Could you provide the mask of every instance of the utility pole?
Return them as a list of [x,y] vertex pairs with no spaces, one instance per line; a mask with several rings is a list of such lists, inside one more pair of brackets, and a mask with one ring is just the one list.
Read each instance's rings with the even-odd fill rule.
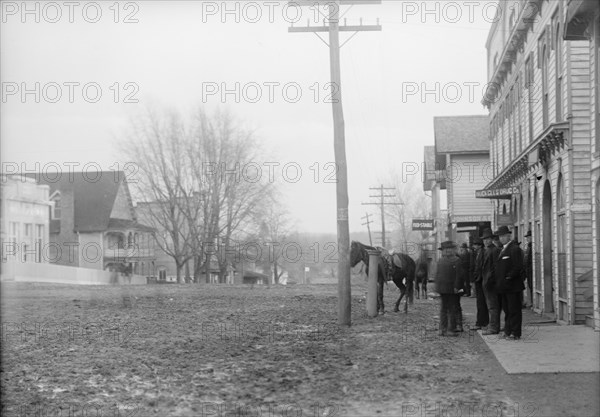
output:
[[372,187],[368,189],[373,190],[377,190],[381,193],[378,195],[370,195],[371,198],[378,198],[381,200],[377,203],[361,203],[364,205],[380,205],[381,218],[382,232],[381,230],[382,238],[381,236],[382,243],[382,247],[386,247],[385,221],[385,205],[403,205],[403,203],[386,202],[384,198],[392,198],[396,195],[387,194],[383,194],[385,190],[394,190],[394,188],[385,187],[382,185],[379,187]]
[[[330,52],[330,73],[332,88],[332,106],[334,125],[334,151],[337,170],[336,181],[337,222],[338,258],[338,320],[340,325],[351,325],[351,299],[349,250],[350,242],[349,235],[347,170],[345,146],[345,129],[342,104],[340,60],[340,47],[339,31],[346,31],[356,32],[352,36],[361,31],[381,31],[381,25],[351,26],[339,24],[340,14],[340,5],[371,4],[380,4],[382,0],[296,0],[289,2],[290,6],[306,6],[317,7],[324,6],[328,6],[328,14],[323,26],[289,27],[288,32],[312,32],[329,46]],[[329,44],[319,36],[318,32],[329,32]]]
[[366,222],[361,224],[364,225],[362,226],[366,225],[368,230],[370,246],[373,246],[370,228],[370,224],[373,222],[369,220],[370,214],[366,213],[366,215],[360,219],[365,219],[366,217]]

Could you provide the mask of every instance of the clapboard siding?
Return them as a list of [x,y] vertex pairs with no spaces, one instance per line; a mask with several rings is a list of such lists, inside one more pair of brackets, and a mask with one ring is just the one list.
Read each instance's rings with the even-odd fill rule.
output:
[[[536,165],[534,170],[528,173],[528,178],[512,185],[520,185],[524,193],[523,202],[526,206],[525,219],[519,218],[521,224],[531,222],[534,229],[533,213],[537,212],[540,223],[551,220],[551,236],[541,236],[534,230],[534,247],[539,247],[542,266],[544,257],[549,255],[543,251],[543,240],[550,239],[553,252],[552,262],[554,287],[559,289],[558,222],[559,215],[564,217],[566,232],[565,258],[560,262],[562,294],[566,292],[568,323],[578,323],[584,321],[586,315],[595,313],[599,322],[600,316],[597,305],[591,306],[589,296],[593,291],[597,300],[599,291],[593,279],[584,279],[593,267],[597,269],[597,240],[589,225],[599,221],[590,214],[590,203],[593,183],[591,179],[592,155],[596,151],[596,145],[591,140],[595,128],[592,124],[595,115],[593,83],[596,79],[592,70],[595,51],[588,41],[565,41],[560,39],[561,47],[549,49],[547,63],[547,120],[544,122],[544,110],[542,80],[542,69],[539,45],[549,24],[550,30],[554,31],[552,17],[565,2],[543,2],[541,14],[537,16],[532,29],[528,33],[521,52],[517,53],[514,63],[501,87],[498,98],[490,107],[490,120],[494,117],[500,118],[500,107],[505,108],[511,88],[518,88],[515,84],[517,78],[524,81],[526,69],[525,61],[528,57],[533,56],[533,87],[531,91],[523,89],[520,93],[521,100],[513,110],[513,114],[500,121],[495,131],[491,129],[490,158],[497,165],[496,175],[511,164],[532,141],[541,140],[540,135],[553,123],[560,121],[569,121],[568,145],[553,154],[547,167]],[[545,218],[548,214],[543,211],[543,193],[545,181],[549,181],[552,201],[550,219]],[[501,51],[508,40],[493,31],[488,51]],[[563,182],[566,202],[564,211],[558,209],[559,179]],[[557,76],[561,77],[560,105],[557,109]],[[558,312],[558,289],[554,294],[554,310]],[[522,139],[519,143],[513,136],[519,132],[520,127],[522,131]],[[544,283],[542,279],[535,289],[544,292]],[[495,210],[501,212],[504,201],[496,203]],[[533,197],[537,190],[537,202]],[[561,57],[556,55],[560,49]],[[599,171],[594,178],[600,177]],[[529,191],[531,198],[526,197]]]

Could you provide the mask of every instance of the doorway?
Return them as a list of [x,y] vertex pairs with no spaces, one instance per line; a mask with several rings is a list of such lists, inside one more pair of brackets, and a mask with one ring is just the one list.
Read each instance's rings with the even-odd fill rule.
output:
[[552,267],[553,263],[552,238],[552,197],[550,183],[547,179],[544,186],[543,195],[542,222],[543,222],[543,236],[542,240],[543,244],[543,265],[542,269],[544,284],[544,304],[543,311],[546,313],[550,313],[554,312],[553,281]]

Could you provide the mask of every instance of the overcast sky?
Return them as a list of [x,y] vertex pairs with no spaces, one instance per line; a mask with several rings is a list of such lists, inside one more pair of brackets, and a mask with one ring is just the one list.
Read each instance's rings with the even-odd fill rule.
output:
[[[327,46],[312,33],[288,33],[290,21],[298,19],[296,26],[321,25],[317,8],[284,8],[286,2],[211,2],[189,1],[180,2],[140,1],[117,3],[112,2],[26,3],[28,14],[20,2],[2,2],[1,51],[2,104],[1,125],[3,172],[16,165],[28,169],[49,167],[72,162],[114,170],[127,162],[115,152],[114,140],[121,140],[129,118],[148,107],[175,108],[186,114],[202,103],[210,110],[223,106],[252,127],[280,169],[288,164],[287,177],[279,168],[275,173],[301,231],[335,232],[335,184],[325,182],[334,160],[331,104],[327,103],[329,76],[329,54]],[[423,146],[433,144],[433,116],[486,114],[480,103],[486,81],[485,41],[494,16],[495,2],[422,2],[384,1],[382,5],[355,6],[346,12],[348,23],[374,24],[379,16],[383,32],[360,32],[342,48],[341,60],[350,200],[350,230],[360,230],[369,190],[392,172],[401,172],[403,162],[422,164]],[[235,94],[221,95],[223,89],[239,90],[239,100]],[[24,88],[39,92],[38,103],[34,93],[22,95]],[[298,166],[303,173],[295,183]],[[352,34],[341,33],[342,42]]]

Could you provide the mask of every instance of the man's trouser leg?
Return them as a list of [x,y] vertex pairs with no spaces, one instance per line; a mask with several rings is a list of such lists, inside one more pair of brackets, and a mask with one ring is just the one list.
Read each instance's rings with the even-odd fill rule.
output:
[[449,301],[448,300],[449,294],[440,294],[440,310],[439,329],[440,333],[445,334],[448,329],[448,305]]
[[509,293],[503,295],[503,303],[506,304],[507,316],[505,328],[505,334],[509,335],[511,334],[516,337],[521,337],[522,327],[522,309],[521,309],[519,293]]
[[463,315],[461,304],[461,296],[460,294],[456,294],[453,298],[454,298],[454,307],[455,327],[452,329],[458,331],[463,331],[463,318],[462,313]]
[[[509,301],[508,294],[500,294],[501,304],[501,309],[504,313],[505,318],[504,325],[504,333],[506,336],[510,335],[512,330],[511,327],[511,322],[509,319],[513,311],[508,307],[514,307],[511,305],[509,306]],[[517,300],[519,300],[519,294],[516,292]]]
[[476,299],[477,307],[476,326],[482,327],[486,327],[489,323],[489,313],[486,301],[481,282],[474,282],[475,287]]
[[488,289],[484,287],[484,292],[489,313],[489,331],[495,333],[499,333],[500,323],[500,312],[499,307],[498,294],[494,291]]

